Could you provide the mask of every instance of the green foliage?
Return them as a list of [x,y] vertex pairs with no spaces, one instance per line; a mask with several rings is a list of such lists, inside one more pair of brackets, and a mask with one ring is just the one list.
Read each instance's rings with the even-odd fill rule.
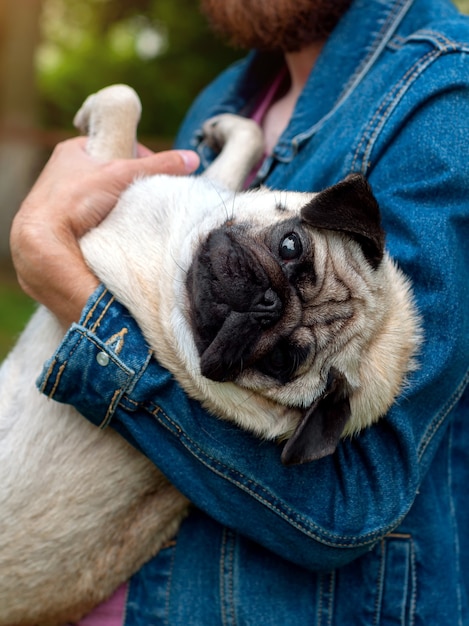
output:
[[124,82],[135,88],[142,100],[144,109],[140,130],[141,134],[152,134],[169,137],[174,135],[190,103],[201,89],[220,71],[241,54],[223,46],[210,31],[198,8],[198,0],[44,0],[43,29],[43,42],[38,54],[38,81],[43,107],[42,115],[45,125],[70,127],[74,114],[87,95],[111,83]]

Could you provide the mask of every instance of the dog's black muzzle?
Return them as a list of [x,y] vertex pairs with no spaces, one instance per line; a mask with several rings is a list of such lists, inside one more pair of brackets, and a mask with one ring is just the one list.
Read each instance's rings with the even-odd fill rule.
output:
[[255,345],[263,332],[273,326],[281,319],[283,311],[282,300],[251,244],[245,245],[243,238],[228,228],[223,227],[212,232],[199,249],[188,273],[187,286],[190,302],[192,330],[201,359],[201,372],[203,376],[219,382],[233,380],[252,362]]

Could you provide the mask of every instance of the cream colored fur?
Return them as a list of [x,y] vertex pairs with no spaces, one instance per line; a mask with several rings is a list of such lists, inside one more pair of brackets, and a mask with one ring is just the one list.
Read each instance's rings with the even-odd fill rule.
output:
[[[215,383],[200,376],[199,359],[188,321],[185,277],[199,241],[228,218],[249,220],[254,234],[266,225],[296,214],[312,195],[262,190],[238,193],[245,176],[262,152],[261,132],[248,121],[224,116],[206,128],[226,148],[204,177],[157,176],[135,181],[103,224],[82,239],[82,250],[92,269],[134,316],[161,363],[172,371],[186,391],[218,415],[267,438],[287,437],[294,428],[301,411],[324,391],[321,366],[335,366],[345,373],[352,390],[352,419],[345,435],[357,432],[384,414],[401,389],[419,339],[418,324],[407,281],[387,256],[376,273],[366,267],[357,245],[344,250],[340,234],[313,233],[316,255],[324,260],[324,277],[327,281],[327,260],[331,255],[342,279],[357,282],[357,307],[353,324],[339,349],[297,380],[281,387],[247,372],[235,383]],[[110,429],[99,431],[70,408],[47,399],[36,390],[34,381],[63,336],[57,321],[40,307],[0,371],[0,626],[54,625],[76,620],[109,595],[174,535],[189,503],[161,475],[156,468]],[[132,153],[139,103],[124,87],[93,95],[78,115],[79,125],[93,132],[89,148],[98,158],[125,157]],[[327,332],[319,330],[315,341],[328,342]],[[281,217],[275,209],[279,202],[289,211]],[[322,302],[309,314],[320,317]],[[117,126],[113,116],[116,108],[121,111]],[[124,111],[119,107],[124,99],[128,103]]]

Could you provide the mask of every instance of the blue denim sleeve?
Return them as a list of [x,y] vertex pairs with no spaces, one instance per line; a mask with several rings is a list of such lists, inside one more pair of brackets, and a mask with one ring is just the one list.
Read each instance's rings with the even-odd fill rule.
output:
[[[274,443],[260,441],[249,434],[207,413],[199,403],[188,398],[171,375],[154,359],[138,327],[126,310],[104,287],[100,287],[91,298],[79,323],[71,327],[52,359],[46,365],[38,383],[43,393],[58,401],[72,404],[96,426],[103,428],[109,424],[151,459],[194,503],[220,522],[231,526],[288,559],[313,569],[334,568],[358,556],[398,522],[404,515],[411,501],[415,487],[415,472],[409,463],[409,451],[397,440],[403,436],[392,424],[383,421],[372,438],[365,434],[361,445],[373,445],[375,458],[388,454],[390,448],[401,449],[399,462],[404,466],[408,488],[404,489],[398,476],[388,476],[377,467],[371,480],[364,465],[356,465],[349,441],[343,445],[334,460],[323,460],[308,466],[284,468],[280,461],[281,448]],[[358,493],[355,487],[358,480],[364,486]],[[341,479],[336,476],[339,466]],[[382,501],[388,502],[383,511]]]

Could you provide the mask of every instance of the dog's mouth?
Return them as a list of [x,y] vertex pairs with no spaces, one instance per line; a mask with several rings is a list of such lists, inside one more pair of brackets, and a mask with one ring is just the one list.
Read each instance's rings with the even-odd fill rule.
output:
[[240,373],[255,364],[256,369],[283,382],[289,380],[304,356],[287,343],[278,331],[280,325],[283,329],[286,309],[291,298],[291,288],[279,265],[266,250],[260,251],[241,232],[222,227],[212,232],[198,250],[188,274],[187,287],[190,303],[191,321],[195,342],[200,355],[201,374],[210,379],[221,382],[236,380]]

